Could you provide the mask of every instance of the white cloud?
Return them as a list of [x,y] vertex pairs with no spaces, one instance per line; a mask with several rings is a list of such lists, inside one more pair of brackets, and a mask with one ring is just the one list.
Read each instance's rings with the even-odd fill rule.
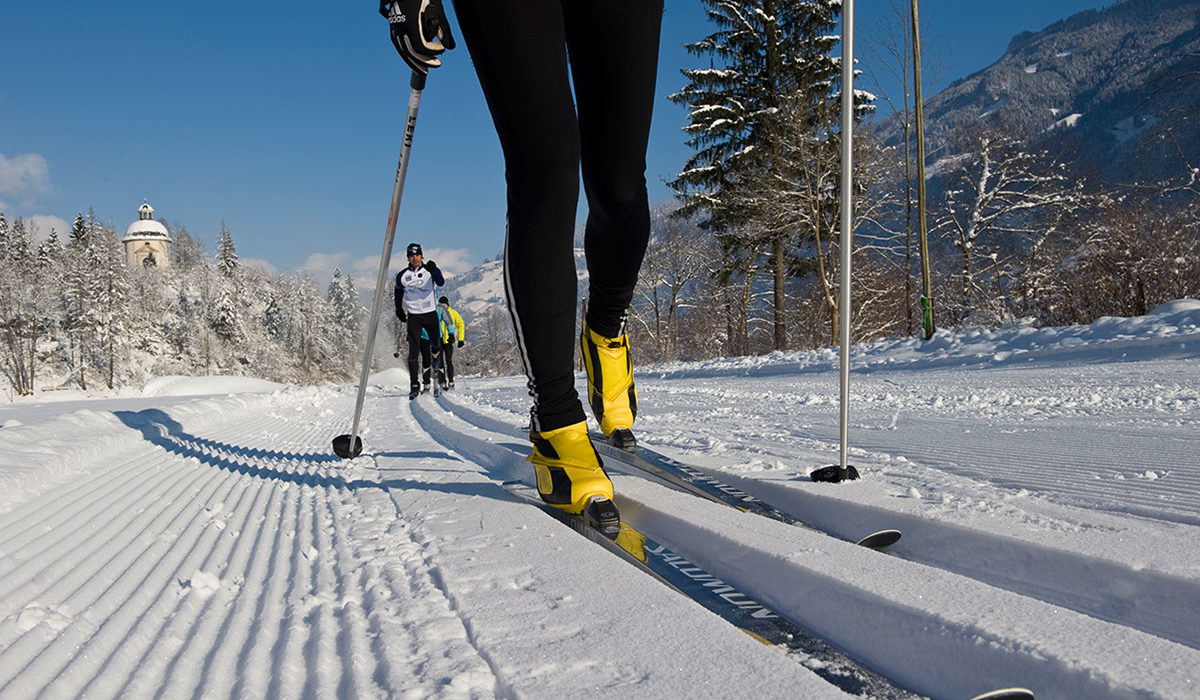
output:
[[[352,258],[346,253],[313,253],[295,271],[310,277],[323,292],[327,287],[335,268],[352,276],[356,288],[360,293],[368,296],[374,293],[379,267],[378,255]],[[434,260],[447,276],[464,273],[476,267],[470,260],[470,252],[464,249],[425,248],[425,260]],[[397,245],[389,262],[389,275],[393,276],[408,263],[403,248]]]
[[473,269],[475,265],[470,260],[470,253],[465,249],[455,249],[427,248],[424,253],[424,260],[435,260],[439,268],[448,275],[461,274]]
[[24,202],[29,206],[40,196],[49,193],[51,189],[48,163],[42,156],[35,154],[26,154],[10,157],[0,154],[0,193]]
[[55,230],[60,241],[64,241],[69,234],[71,229],[71,224],[59,217],[51,215],[34,215],[27,218],[33,228],[34,234],[31,238],[36,242],[40,242],[48,238],[51,230]]
[[263,259],[249,258],[239,257],[239,263],[244,266],[258,270],[273,276],[277,276],[278,272],[276,267],[268,261]]
[[344,268],[349,256],[345,253],[313,253],[297,268],[299,272],[306,273],[315,278],[318,274],[329,278],[335,268]]
[[[350,257],[345,253],[313,253],[294,271],[311,279],[323,295],[326,291],[331,280],[335,268],[347,272],[347,261]],[[357,275],[354,276],[357,282]]]

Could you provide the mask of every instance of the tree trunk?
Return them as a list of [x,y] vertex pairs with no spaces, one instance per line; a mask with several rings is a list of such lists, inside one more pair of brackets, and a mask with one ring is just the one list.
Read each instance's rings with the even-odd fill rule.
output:
[[784,237],[781,232],[774,237],[772,257],[773,261],[774,291],[774,350],[783,350],[787,349],[786,316],[786,280],[785,247]]

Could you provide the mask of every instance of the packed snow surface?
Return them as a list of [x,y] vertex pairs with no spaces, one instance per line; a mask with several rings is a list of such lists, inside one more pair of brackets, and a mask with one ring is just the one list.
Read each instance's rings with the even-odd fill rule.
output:
[[[371,378],[362,421],[365,454],[346,462],[331,454],[330,439],[350,428],[356,387],[288,387],[228,378],[163,378],[134,396],[99,399],[59,392],[0,408],[0,697],[608,697],[819,698],[845,695],[812,671],[821,664],[763,644],[503,490],[501,482],[532,479],[523,427],[529,403],[523,378],[462,378],[448,395],[408,401],[406,373],[392,368]],[[917,695],[963,699],[997,687],[1026,686],[1042,698],[1197,698],[1200,687],[1200,302],[1182,299],[1136,319],[1105,318],[1085,327],[976,330],[861,345],[851,349],[849,458],[864,478],[837,485],[812,483],[809,470],[839,461],[838,354],[833,350],[638,368],[639,434],[646,445],[709,472],[817,526],[813,531],[714,504],[609,466],[626,521]],[[898,527],[905,537],[885,554],[847,541],[883,527]]]

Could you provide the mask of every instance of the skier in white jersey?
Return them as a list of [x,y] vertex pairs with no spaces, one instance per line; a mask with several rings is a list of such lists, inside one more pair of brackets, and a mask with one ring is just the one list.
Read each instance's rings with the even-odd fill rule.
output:
[[398,318],[405,323],[408,351],[407,361],[410,378],[410,401],[420,395],[420,341],[423,328],[430,339],[433,367],[441,373],[441,335],[437,310],[437,298],[434,287],[444,285],[444,276],[433,261],[425,261],[420,243],[410,243],[406,250],[409,266],[397,274],[395,288],[395,311]]

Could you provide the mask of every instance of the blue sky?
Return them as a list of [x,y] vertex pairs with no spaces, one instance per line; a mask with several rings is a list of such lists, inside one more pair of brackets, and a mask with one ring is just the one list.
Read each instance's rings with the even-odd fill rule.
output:
[[[35,222],[44,236],[52,225],[63,235],[76,214],[92,208],[121,234],[145,199],[171,224],[182,224],[212,252],[222,219],[233,235],[240,257],[279,272],[306,270],[325,280],[336,265],[372,287],[381,249],[408,95],[408,71],[392,49],[376,3],[317,2],[267,3],[224,0],[187,4],[132,0],[75,2],[8,2],[0,13],[0,211]],[[444,56],[445,66],[433,72],[423,96],[397,234],[397,247],[418,239],[448,271],[462,271],[497,254],[503,246],[504,197],[501,153],[464,46]],[[1014,33],[1042,28],[1077,11],[1111,4],[1094,0],[1013,0],[1003,3],[955,0],[920,0],[927,95],[998,60]],[[652,202],[670,198],[666,185],[691,153],[684,143],[685,111],[664,98],[684,85],[679,69],[702,65],[682,48],[713,30],[696,0],[666,0],[656,111],[647,174]],[[896,90],[878,64],[882,36],[896,31],[896,7],[908,8],[908,0],[857,0],[855,44],[861,69],[871,74],[858,87],[888,93]]]

